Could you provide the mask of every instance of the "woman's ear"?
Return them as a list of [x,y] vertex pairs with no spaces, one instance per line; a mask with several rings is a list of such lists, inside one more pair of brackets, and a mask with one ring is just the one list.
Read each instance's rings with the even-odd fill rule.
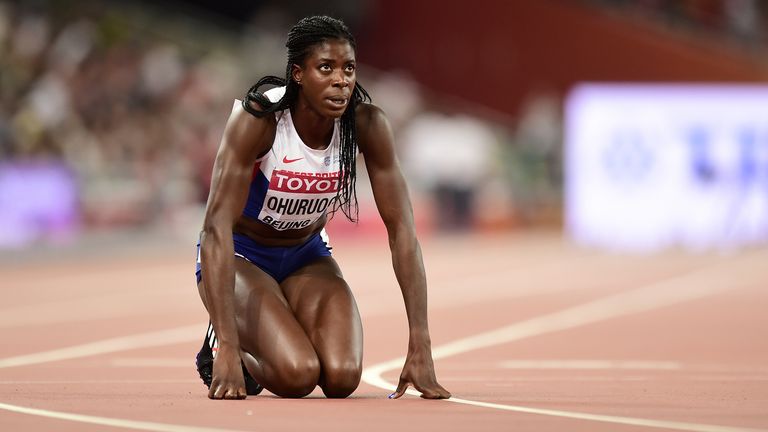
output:
[[296,82],[297,84],[301,85],[301,81],[303,76],[303,71],[301,67],[298,65],[294,64],[292,65],[291,74],[292,80]]

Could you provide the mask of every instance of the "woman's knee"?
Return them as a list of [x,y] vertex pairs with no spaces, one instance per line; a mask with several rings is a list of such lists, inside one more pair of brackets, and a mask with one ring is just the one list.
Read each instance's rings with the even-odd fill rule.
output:
[[356,362],[348,362],[326,366],[323,370],[323,382],[322,389],[327,398],[344,398],[353,393],[358,386],[360,382],[362,370],[362,366]]
[[279,381],[276,385],[270,386],[269,390],[279,396],[289,398],[300,398],[310,394],[318,383],[321,369],[319,361],[316,357],[309,357],[303,359],[289,362],[281,366],[278,371]]

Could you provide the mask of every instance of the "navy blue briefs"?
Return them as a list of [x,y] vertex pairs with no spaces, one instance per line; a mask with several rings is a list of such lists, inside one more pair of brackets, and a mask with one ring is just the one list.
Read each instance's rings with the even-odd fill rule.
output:
[[[244,235],[233,233],[234,249],[234,255],[246,260],[260,268],[280,283],[292,273],[320,257],[331,256],[331,247],[324,229],[320,232],[314,235],[305,242],[299,245],[287,247],[264,246]],[[197,246],[196,274],[197,282],[201,282],[201,276],[200,242]]]

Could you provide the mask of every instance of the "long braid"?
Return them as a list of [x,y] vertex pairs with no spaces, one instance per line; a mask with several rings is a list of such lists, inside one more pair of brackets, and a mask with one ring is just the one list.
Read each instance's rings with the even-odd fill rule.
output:
[[[314,16],[301,19],[289,32],[286,44],[288,57],[285,78],[273,76],[265,76],[249,89],[242,101],[243,109],[257,117],[265,117],[292,107],[298,98],[299,86],[291,77],[292,64],[304,64],[304,60],[315,46],[329,40],[339,39],[348,41],[351,47],[356,51],[356,43],[354,37],[342,21],[325,16]],[[358,218],[358,205],[355,188],[356,174],[357,136],[355,122],[355,111],[358,104],[372,101],[370,96],[360,84],[356,83],[347,107],[340,120],[340,179],[338,191],[331,210],[333,215],[339,208],[349,220],[355,222]],[[271,102],[259,89],[264,85],[275,86],[286,86],[286,91],[282,98],[276,102]],[[261,110],[253,109],[254,102],[260,106]]]
[[331,212],[333,213],[340,208],[347,218],[351,221],[357,221],[358,217],[358,204],[356,194],[356,169],[357,139],[355,117],[355,109],[359,103],[369,102],[371,99],[367,92],[358,83],[354,90],[348,106],[340,121],[341,148],[340,151],[340,167],[341,173],[339,190]]

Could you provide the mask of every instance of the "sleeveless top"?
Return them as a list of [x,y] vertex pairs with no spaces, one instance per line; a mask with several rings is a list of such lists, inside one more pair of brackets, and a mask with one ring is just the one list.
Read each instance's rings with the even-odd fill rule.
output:
[[[276,114],[277,123],[275,138],[271,149],[255,163],[248,197],[243,215],[266,224],[279,231],[304,228],[312,224],[322,217],[335,198],[339,185],[340,162],[339,164],[340,130],[339,119],[335,121],[331,142],[326,149],[314,149],[307,146],[300,138],[293,124],[290,109]],[[268,91],[264,94],[273,102],[278,101],[286,91],[283,86]],[[235,100],[235,106],[239,105],[241,101]]]

